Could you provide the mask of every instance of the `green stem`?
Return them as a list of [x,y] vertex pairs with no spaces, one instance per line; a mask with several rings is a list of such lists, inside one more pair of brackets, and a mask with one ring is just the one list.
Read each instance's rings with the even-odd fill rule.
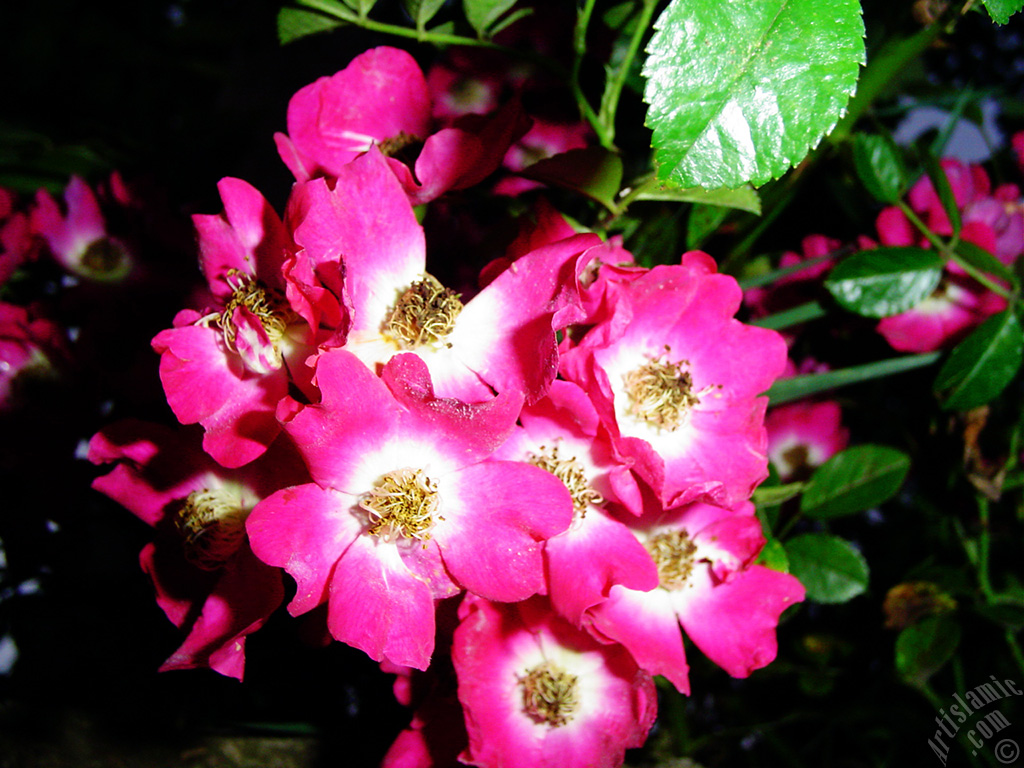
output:
[[383,22],[357,15],[329,0],[298,0],[299,4],[367,30],[396,36],[441,46],[449,45],[475,47],[500,52],[510,56],[528,60],[542,67],[558,77],[565,78],[569,75],[563,66],[548,57],[526,50],[522,50],[497,44],[487,40],[459,35],[415,29]]
[[574,57],[569,80],[571,89],[581,115],[591,126],[595,131],[602,146],[608,149],[614,149],[611,136],[607,134],[604,126],[599,117],[590,104],[580,84],[580,74],[587,47],[586,42],[587,32],[592,14],[597,0],[587,0],[579,11],[574,31]]
[[971,277],[990,291],[1008,300],[1013,299],[1013,294],[1004,287],[991,279],[983,272],[975,267],[957,253],[953,244],[946,243],[927,226],[904,200],[898,200],[897,205],[907,218],[944,257],[955,262]]
[[598,120],[605,128],[610,143],[614,140],[615,130],[615,120],[620,97],[633,62],[639,50],[652,18],[657,5],[657,0],[643,0],[643,5],[636,20],[636,24],[624,56],[613,76],[607,81],[601,104]]
[[830,260],[840,257],[853,250],[853,246],[847,246],[835,250],[823,255],[785,267],[781,267],[766,273],[738,279],[738,283],[743,290],[759,287],[773,283],[779,279],[815,266]]
[[989,519],[989,500],[979,493],[976,497],[978,507],[980,531],[978,554],[978,561],[976,565],[979,586],[988,601],[992,601],[994,594],[989,577],[990,532]]

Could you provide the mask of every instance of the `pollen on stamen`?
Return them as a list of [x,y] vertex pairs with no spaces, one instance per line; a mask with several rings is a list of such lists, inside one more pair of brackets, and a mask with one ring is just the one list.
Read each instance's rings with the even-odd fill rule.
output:
[[695,564],[696,546],[684,530],[673,530],[660,533],[648,540],[644,545],[656,563],[660,586],[667,590],[674,591],[686,586]]
[[459,294],[445,287],[433,276],[425,274],[423,278],[412,283],[397,300],[385,322],[383,330],[389,335],[404,349],[413,349],[425,345],[443,342],[454,330],[456,320],[463,307]]
[[238,270],[230,269],[225,279],[232,291],[231,295],[220,312],[211,313],[201,318],[197,323],[206,326],[215,325],[221,330],[226,347],[233,352],[238,352],[236,341],[238,330],[233,320],[234,311],[240,307],[244,307],[256,317],[264,329],[272,347],[269,351],[270,368],[280,368],[282,356],[279,344],[284,337],[290,322],[294,321],[294,315],[289,311],[282,311],[280,301],[269,296],[266,288],[255,278]]
[[184,552],[187,560],[203,570],[217,570],[236,553],[245,537],[245,521],[251,509],[241,506],[237,495],[223,489],[204,489],[190,493],[178,511],[174,522],[184,538]]
[[654,358],[623,376],[624,389],[628,401],[626,413],[660,430],[673,431],[683,424],[689,411],[700,402],[697,393],[693,393],[693,382],[690,372],[684,368],[686,361],[673,363]]
[[564,458],[560,456],[557,444],[549,451],[545,446],[541,446],[542,454],[529,454],[528,462],[548,472],[561,480],[568,490],[573,500],[575,514],[582,520],[590,504],[599,505],[604,502],[604,498],[589,484],[583,465],[574,457]]
[[436,483],[420,469],[405,468],[386,473],[371,491],[363,495],[359,502],[359,507],[368,512],[370,520],[369,534],[379,537],[385,541],[391,541],[398,537],[426,542],[431,538],[431,531],[436,521],[445,519],[438,512],[440,505],[440,499]]
[[572,720],[579,705],[579,688],[577,676],[563,670],[551,661],[545,661],[531,669],[518,680],[523,696],[523,711],[537,723],[557,727],[565,725]]

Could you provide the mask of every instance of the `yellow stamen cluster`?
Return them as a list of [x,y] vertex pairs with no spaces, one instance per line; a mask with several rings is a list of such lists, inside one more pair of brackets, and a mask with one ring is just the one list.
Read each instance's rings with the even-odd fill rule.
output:
[[550,661],[545,661],[527,672],[519,681],[523,694],[523,704],[524,712],[537,722],[558,728],[568,723],[573,717],[579,705],[577,676],[569,674]]
[[436,521],[445,519],[436,513],[441,505],[436,483],[420,469],[406,468],[390,472],[383,476],[373,489],[364,495],[358,505],[369,513],[370,521],[369,533],[390,542],[397,536],[408,539],[416,539],[425,542],[431,538],[430,530]]
[[233,312],[240,307],[244,307],[259,319],[276,351],[278,342],[283,338],[290,319],[278,307],[278,303],[268,297],[266,288],[255,278],[245,273],[233,269],[228,271],[227,282],[233,292],[215,321],[222,330],[225,342],[229,349],[234,350],[237,331],[233,321]]
[[587,478],[582,464],[573,457],[563,458],[559,456],[558,445],[548,451],[547,446],[540,446],[545,453],[539,455],[530,453],[528,462],[548,472],[561,480],[568,490],[573,500],[575,514],[580,518],[584,518],[589,504],[599,505],[605,502],[603,498],[590,484]]
[[671,530],[658,534],[644,544],[657,565],[660,586],[668,590],[678,590],[686,585],[694,566],[697,547],[684,530]]
[[413,283],[398,299],[385,322],[385,332],[395,339],[403,349],[414,349],[420,346],[443,341],[454,329],[456,319],[463,308],[459,294],[445,287],[433,276],[425,273],[424,278]]
[[394,157],[410,146],[421,140],[416,136],[400,131],[397,135],[384,140],[378,144],[380,150],[386,157]]
[[175,523],[184,538],[185,557],[194,565],[205,570],[217,570],[236,553],[245,536],[245,521],[251,509],[241,506],[237,495],[223,489],[204,489],[190,493],[178,511]]
[[683,368],[687,361],[672,363],[655,358],[623,376],[624,387],[628,402],[626,413],[660,430],[674,431],[683,423],[689,410],[700,403],[697,395],[692,391],[693,383],[690,373]]

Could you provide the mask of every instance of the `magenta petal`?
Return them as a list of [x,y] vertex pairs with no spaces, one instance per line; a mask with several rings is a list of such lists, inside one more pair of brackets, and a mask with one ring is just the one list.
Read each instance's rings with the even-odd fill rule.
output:
[[452,473],[441,488],[445,519],[435,534],[447,567],[456,581],[473,593],[492,600],[517,601],[539,592],[544,584],[541,541],[567,529],[573,514],[572,500],[562,482],[550,474],[531,465],[516,462],[486,461]]
[[[153,348],[161,354],[160,375],[169,404],[177,417],[184,424],[199,422],[205,427],[204,448],[225,467],[239,467],[261,455],[281,430],[274,414],[278,401],[287,394],[288,380],[284,370],[264,377],[247,371],[238,357],[225,352],[220,342],[219,332],[212,328],[188,324],[160,332],[153,340]],[[185,310],[175,320],[176,324],[187,322],[195,314]]]
[[315,180],[299,187],[288,218],[296,220],[294,238],[297,245],[304,248],[315,264],[344,261],[346,290],[352,305],[352,329],[378,332],[387,310],[413,281],[421,278],[425,267],[425,241],[423,231],[401,186],[378,150],[374,149],[340,169],[336,186],[331,190],[323,180]]
[[543,396],[558,371],[558,354],[555,332],[583,318],[578,291],[577,276],[583,251],[601,241],[594,235],[580,235],[540,249],[521,258],[499,275],[464,308],[457,321],[455,330],[450,339],[460,360],[498,391],[514,389],[524,392],[527,402],[535,402]]
[[360,536],[345,553],[339,562],[330,585],[328,625],[334,637],[364,651],[372,658],[424,670],[429,666],[434,644],[435,623],[433,598],[429,586],[406,567],[396,545]]
[[464,463],[480,460],[491,454],[512,432],[522,406],[522,396],[517,392],[504,392],[484,403],[467,404],[456,399],[435,397],[428,369],[423,360],[415,354],[398,354],[388,362],[381,373],[381,377],[397,400],[409,410],[411,419],[435,433],[437,443],[447,445],[451,451],[464,457]]
[[617,584],[633,590],[648,591],[657,587],[659,582],[657,570],[648,552],[627,527],[605,514],[601,509],[591,507],[581,520],[576,521],[567,531],[548,540],[545,547],[549,587],[548,592],[554,609],[576,626],[581,626],[584,611],[607,598],[613,586]]
[[804,588],[794,576],[755,565],[738,573],[728,582],[714,584],[708,571],[695,569],[687,588],[672,594],[674,607],[685,632],[705,655],[734,677],[744,677],[774,660],[777,652],[776,628],[780,614],[787,607],[804,599]]
[[259,502],[247,518],[246,527],[253,552],[266,563],[284,568],[296,581],[297,591],[288,608],[293,616],[313,609],[327,599],[327,586],[336,563],[352,542],[361,532],[361,525],[350,509],[354,502],[353,497],[320,488],[312,483],[282,489]]
[[614,587],[608,600],[591,608],[587,614],[592,630],[600,636],[624,644],[641,667],[653,675],[662,675],[672,682],[680,692],[689,695],[690,689],[682,636],[670,593],[659,588],[649,592],[640,592]]
[[283,600],[284,592],[280,570],[267,566],[255,558],[247,547],[243,547],[221,572],[219,580],[203,604],[201,611],[182,646],[169,657],[159,670],[195,668],[208,666],[218,672],[241,680],[243,676],[245,637],[258,629]]

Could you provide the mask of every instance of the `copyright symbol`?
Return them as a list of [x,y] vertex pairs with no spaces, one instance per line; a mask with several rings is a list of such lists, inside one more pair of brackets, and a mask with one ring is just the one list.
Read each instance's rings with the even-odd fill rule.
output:
[[1016,761],[1020,754],[1020,750],[1016,741],[1009,739],[1004,739],[997,743],[993,750],[996,758],[1000,763],[1006,765]]

